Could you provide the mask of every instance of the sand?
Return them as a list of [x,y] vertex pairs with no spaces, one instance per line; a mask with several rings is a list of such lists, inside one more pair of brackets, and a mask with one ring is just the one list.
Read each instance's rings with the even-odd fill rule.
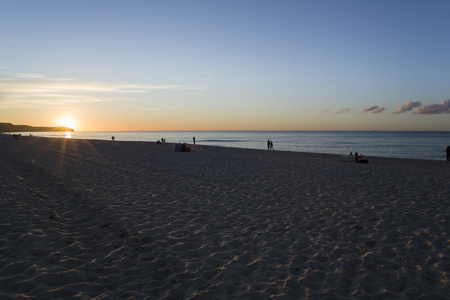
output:
[[154,143],[59,139],[24,137],[15,142],[12,136],[0,134],[0,299],[15,299],[33,297],[45,299],[67,298],[76,299],[346,299],[450,299],[450,180],[450,162],[369,157],[369,164],[340,163],[338,155],[196,146],[197,152],[185,153],[173,152],[173,144],[158,145]]

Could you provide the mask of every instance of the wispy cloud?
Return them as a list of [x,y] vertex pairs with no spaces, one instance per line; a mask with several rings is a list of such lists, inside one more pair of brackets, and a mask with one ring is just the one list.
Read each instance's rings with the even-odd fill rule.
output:
[[29,79],[42,79],[45,77],[41,74],[25,73],[20,73],[22,74],[18,74],[14,75],[18,78]]
[[370,106],[364,109],[363,112],[372,112],[370,113],[377,114],[382,112],[387,109],[384,107],[380,107],[376,105],[372,106]]
[[46,79],[44,75],[38,74],[16,74],[7,78],[0,78],[0,94],[2,103],[10,102],[15,103],[49,104],[57,102],[59,103],[63,102],[67,103],[74,102],[96,102],[117,99],[117,94],[128,94],[147,93],[156,90],[166,89],[167,90],[184,88],[179,85],[163,85],[141,84],[98,82],[83,82],[65,78],[59,79]]
[[400,105],[393,113],[394,114],[398,114],[405,113],[412,110],[417,107],[419,107],[422,105],[420,101],[417,101],[413,102],[409,100],[404,104]]
[[342,108],[340,109],[336,112],[337,114],[346,113],[350,112],[350,109],[346,108]]
[[414,114],[425,114],[429,115],[440,114],[449,114],[450,112],[450,99],[446,99],[448,100],[444,100],[439,104],[432,103],[422,106],[418,107],[415,111]]
[[322,112],[324,113],[331,111],[329,110],[331,109],[327,109]]
[[17,93],[29,93],[44,92],[59,93],[63,91],[68,92],[87,92],[110,93],[145,93],[155,89],[170,89],[181,88],[177,85],[159,85],[137,84],[121,84],[101,82],[82,82],[68,81],[44,80],[4,80],[0,79],[0,86],[3,91]]

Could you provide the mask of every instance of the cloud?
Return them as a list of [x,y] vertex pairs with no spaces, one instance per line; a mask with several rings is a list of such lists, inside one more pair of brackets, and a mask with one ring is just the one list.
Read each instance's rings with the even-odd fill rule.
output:
[[416,107],[418,107],[422,105],[420,101],[417,101],[413,102],[409,100],[404,104],[399,106],[393,113],[394,114],[398,114],[405,113],[409,111],[410,111]]
[[47,92],[51,93],[70,92],[74,92],[81,93],[85,92],[108,93],[145,93],[155,89],[171,89],[181,87],[174,85],[159,85],[137,84],[122,84],[99,82],[80,82],[70,81],[46,80],[0,80],[0,86],[4,92],[23,93],[38,93]]
[[380,107],[376,105],[372,106],[371,106],[364,109],[363,112],[370,112],[374,114],[377,114],[382,112],[387,109],[384,107]]
[[423,106],[419,107],[415,110],[414,114],[425,114],[429,115],[436,114],[449,114],[450,112],[450,99],[446,99],[448,100],[443,100],[440,104],[430,103],[432,104],[427,104]]
[[340,109],[335,113],[339,114],[342,113],[346,113],[350,112],[350,109],[346,108],[342,108]]
[[324,113],[331,111],[329,110],[331,109],[327,109],[322,112]]
[[28,79],[41,79],[45,77],[41,74],[24,73],[22,74],[16,74],[15,76],[19,78]]
[[162,85],[140,84],[117,83],[103,82],[82,82],[71,79],[64,78],[56,79],[46,79],[43,75],[37,74],[17,74],[8,78],[0,78],[0,91],[2,103],[10,102],[16,104],[20,103],[37,104],[48,104],[66,102],[96,102],[110,100],[117,100],[119,95],[147,93],[153,90],[170,89],[179,89],[184,87],[177,85]]

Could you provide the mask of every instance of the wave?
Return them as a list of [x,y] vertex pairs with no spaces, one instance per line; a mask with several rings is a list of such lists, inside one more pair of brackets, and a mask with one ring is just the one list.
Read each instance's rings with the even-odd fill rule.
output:
[[200,140],[197,142],[206,142],[221,143],[225,143],[229,142],[233,143],[242,142],[247,142],[244,140],[236,140],[232,139],[228,140],[211,139],[207,139],[205,140]]
[[335,144],[344,145],[351,145],[356,144],[355,142],[351,142],[350,140],[350,142],[344,141],[337,141],[339,142],[335,142]]

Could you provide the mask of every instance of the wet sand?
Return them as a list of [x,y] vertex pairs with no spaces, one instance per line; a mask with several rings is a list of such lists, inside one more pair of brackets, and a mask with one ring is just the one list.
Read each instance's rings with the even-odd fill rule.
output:
[[61,298],[100,299],[122,298],[139,299],[393,299],[449,299],[450,291],[450,226],[450,162],[369,157],[369,164],[342,163],[337,155],[198,146],[198,152],[183,153],[173,152],[173,144],[61,139],[22,137],[17,142],[9,135],[0,135],[0,299],[15,299],[33,297],[51,299]]

